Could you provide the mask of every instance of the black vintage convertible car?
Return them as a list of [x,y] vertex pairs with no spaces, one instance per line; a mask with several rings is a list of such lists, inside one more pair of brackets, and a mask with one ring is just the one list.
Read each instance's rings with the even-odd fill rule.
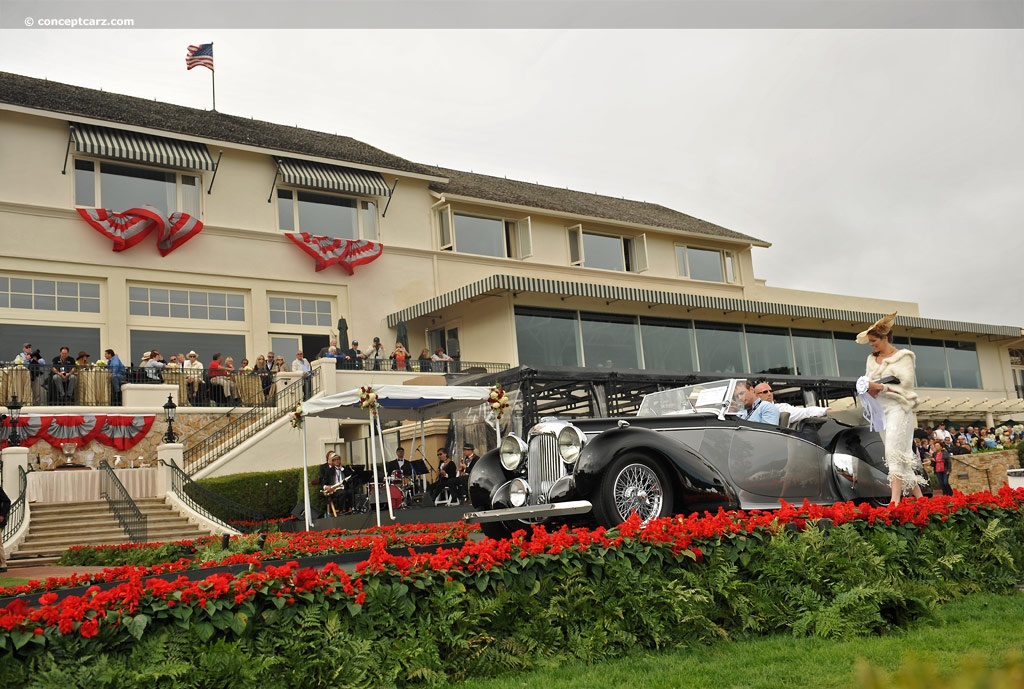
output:
[[780,507],[780,501],[826,504],[849,500],[885,503],[890,499],[881,438],[848,413],[844,422],[833,416],[805,419],[795,428],[739,420],[735,391],[740,379],[728,379],[650,394],[644,400],[636,417],[568,421],[546,418],[529,430],[526,440],[511,434],[477,462],[469,478],[469,498],[475,511],[465,514],[467,521],[481,523],[486,535],[501,538],[530,524],[595,523],[612,528],[636,512],[643,521],[663,516],[719,509],[770,509]]

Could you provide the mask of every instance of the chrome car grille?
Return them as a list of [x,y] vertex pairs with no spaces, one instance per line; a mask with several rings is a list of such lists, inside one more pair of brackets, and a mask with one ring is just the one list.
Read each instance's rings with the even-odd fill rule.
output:
[[530,504],[536,504],[540,502],[546,502],[547,492],[556,480],[564,475],[563,463],[557,449],[557,439],[551,434],[539,434],[531,437],[528,446],[527,469],[526,475],[530,488]]

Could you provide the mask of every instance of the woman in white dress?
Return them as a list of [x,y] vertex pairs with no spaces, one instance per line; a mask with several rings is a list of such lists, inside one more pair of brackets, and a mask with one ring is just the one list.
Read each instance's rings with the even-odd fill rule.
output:
[[[896,313],[881,318],[870,328],[858,334],[856,341],[861,344],[870,344],[872,349],[866,364],[866,376],[869,380],[867,392],[879,402],[884,412],[885,426],[881,433],[885,451],[885,461],[891,493],[891,504],[898,504],[904,495],[912,495],[918,498],[923,497],[921,487],[927,480],[915,473],[915,456],[913,452],[913,432],[916,426],[916,416],[914,411],[918,403],[918,396],[915,390],[916,385],[915,356],[913,352],[896,348],[892,342],[892,326]],[[887,377],[895,377],[900,383],[884,383],[874,382]]]

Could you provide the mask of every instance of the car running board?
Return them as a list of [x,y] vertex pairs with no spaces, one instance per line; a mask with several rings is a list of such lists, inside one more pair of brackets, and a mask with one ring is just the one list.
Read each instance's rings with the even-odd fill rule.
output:
[[585,500],[573,501],[493,510],[464,513],[463,518],[466,522],[475,523],[498,521],[505,521],[528,518],[545,518],[555,516],[569,515],[586,513],[592,510],[592,503]]

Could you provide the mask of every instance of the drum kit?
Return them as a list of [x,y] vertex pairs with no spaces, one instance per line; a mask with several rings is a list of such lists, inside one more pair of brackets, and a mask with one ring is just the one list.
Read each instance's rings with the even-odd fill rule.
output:
[[414,483],[411,477],[405,476],[398,469],[386,477],[383,483],[366,483],[366,499],[362,511],[368,512],[376,509],[378,504],[384,509],[387,505],[386,500],[390,500],[391,509],[397,509],[411,507],[415,501]]

